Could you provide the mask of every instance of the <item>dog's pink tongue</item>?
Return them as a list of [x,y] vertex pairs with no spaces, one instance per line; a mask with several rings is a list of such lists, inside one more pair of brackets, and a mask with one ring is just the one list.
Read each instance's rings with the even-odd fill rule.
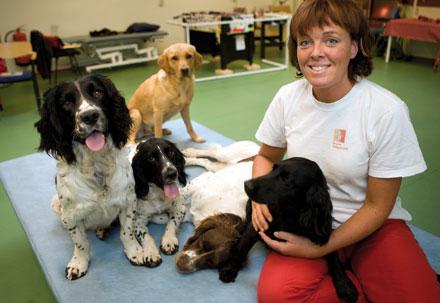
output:
[[85,143],[88,148],[93,151],[98,151],[102,149],[104,147],[105,143],[105,135],[100,132],[94,132],[93,134],[86,138],[86,139]]
[[179,189],[177,185],[177,182],[173,182],[172,184],[168,184],[164,185],[164,191],[165,197],[169,199],[173,199],[179,196],[180,194]]

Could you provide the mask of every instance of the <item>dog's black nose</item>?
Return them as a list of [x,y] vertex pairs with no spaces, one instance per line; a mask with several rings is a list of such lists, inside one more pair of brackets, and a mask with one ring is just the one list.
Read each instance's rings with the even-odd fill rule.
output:
[[181,71],[182,76],[188,76],[189,74],[189,67],[183,67],[182,66]]
[[173,181],[177,179],[177,170],[173,167],[168,167],[165,171],[164,178],[168,181]]
[[99,113],[95,110],[88,110],[88,111],[81,113],[80,116],[81,121],[88,125],[92,125],[96,123],[99,117]]

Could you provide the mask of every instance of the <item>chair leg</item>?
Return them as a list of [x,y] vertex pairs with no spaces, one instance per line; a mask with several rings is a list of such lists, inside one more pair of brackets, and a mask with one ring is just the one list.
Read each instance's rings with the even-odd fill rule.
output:
[[265,39],[266,41],[265,32],[265,21],[261,22],[260,39],[260,59],[264,59],[265,57]]
[[279,33],[279,50],[282,50],[284,45],[283,40],[283,28],[284,26],[280,21],[278,25],[279,29],[278,27]]
[[81,69],[77,60],[77,58],[74,54],[74,56],[72,56],[72,59],[74,63],[76,72],[78,76],[82,76],[82,74]]
[[58,66],[58,57],[56,57],[55,60],[55,78],[54,82],[55,86],[57,84],[57,80]]
[[32,61],[31,65],[32,71],[32,78],[34,93],[36,98],[37,108],[40,113],[41,105],[41,98],[38,83],[36,76],[35,69],[35,65],[33,61]]
[[70,64],[72,68],[76,74],[77,76],[81,76],[81,74],[78,63],[76,59],[75,55],[71,55],[73,56],[69,56]]

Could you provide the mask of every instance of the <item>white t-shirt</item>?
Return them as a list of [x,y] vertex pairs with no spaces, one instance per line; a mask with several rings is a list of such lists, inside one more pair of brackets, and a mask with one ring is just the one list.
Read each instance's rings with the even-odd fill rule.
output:
[[[381,87],[365,79],[359,80],[344,97],[333,103],[318,102],[312,93],[312,86],[305,78],[281,87],[272,101],[256,134],[256,139],[269,146],[287,148],[287,157],[305,157],[317,162],[321,168],[327,180],[333,205],[334,229],[344,222],[360,208],[365,200],[368,176],[383,178],[405,177],[417,174],[427,169],[411,122],[406,104],[395,95]],[[400,198],[397,199],[389,218],[411,220],[411,216],[401,205]]]

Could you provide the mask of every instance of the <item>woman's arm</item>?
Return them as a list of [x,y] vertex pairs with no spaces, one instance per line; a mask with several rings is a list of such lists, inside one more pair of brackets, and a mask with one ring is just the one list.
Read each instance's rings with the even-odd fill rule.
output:
[[[286,148],[280,148],[262,144],[260,148],[259,153],[254,160],[252,174],[253,178],[269,173],[272,169],[273,164],[281,160],[285,154]],[[252,202],[252,222],[255,230],[263,231],[267,229],[268,225],[267,221],[272,222],[272,217],[266,205]]]
[[277,232],[276,236],[285,242],[271,240],[262,231],[260,234],[265,242],[273,249],[281,254],[299,257],[312,258],[321,257],[331,252],[353,244],[367,237],[383,225],[383,224],[388,217],[395,203],[400,186],[402,178],[382,178],[368,177],[367,195],[363,206],[350,218],[338,228],[334,230],[327,244],[320,246],[303,237],[284,232]]

